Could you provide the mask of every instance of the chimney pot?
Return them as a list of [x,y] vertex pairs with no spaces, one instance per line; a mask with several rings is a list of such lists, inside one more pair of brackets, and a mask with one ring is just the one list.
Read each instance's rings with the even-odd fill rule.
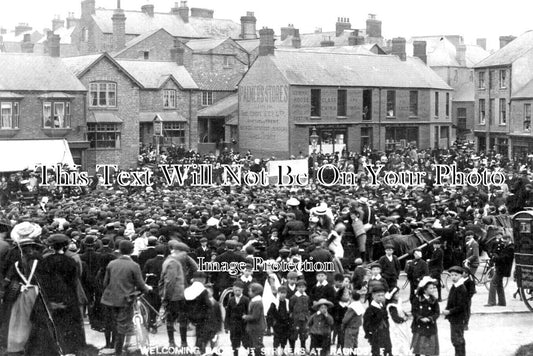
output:
[[398,56],[402,61],[406,61],[406,42],[405,38],[401,37],[396,38],[392,39],[392,50],[391,54],[394,55]]
[[244,39],[257,39],[256,23],[257,21],[256,17],[254,16],[254,12],[247,12],[246,15],[241,17],[241,38]]
[[81,17],[84,18],[85,18],[93,14],[95,14],[96,3],[96,0],[83,0],[81,4],[82,9],[81,10]]
[[31,29],[33,28],[27,25],[29,24],[26,23],[19,23],[15,28],[15,36],[17,36],[25,32],[33,30]]
[[426,65],[427,63],[427,45],[426,41],[414,41],[413,44],[413,56],[416,57],[420,58]]
[[323,47],[331,47],[335,46],[335,43],[332,39],[331,41],[331,37],[328,37],[328,39],[325,39],[320,42],[320,46]]
[[178,3],[175,3],[175,7],[171,9],[171,13],[175,15],[177,15],[186,23],[190,22],[189,21],[189,9],[187,5],[187,1],[181,1],[178,7]]
[[22,53],[33,53],[34,48],[34,44],[31,41],[31,35],[29,34],[24,34],[23,41],[21,44],[21,49]]
[[259,50],[259,55],[262,56],[270,55],[274,55],[275,48],[274,41],[274,30],[273,30],[269,28],[263,27],[263,29],[259,30],[260,41]]
[[47,36],[46,45],[47,43],[48,54],[52,57],[60,57],[60,36],[52,33],[53,32],[48,32]]
[[61,19],[59,15],[55,15],[53,20],[52,23],[52,30],[55,31],[60,28],[64,27],[64,21],[62,20]]
[[351,25],[348,18],[345,18],[339,17],[336,24],[336,36],[338,37],[343,34],[344,31],[347,30],[351,30]]
[[191,17],[209,18],[213,18],[214,12],[214,10],[202,8],[191,8]]

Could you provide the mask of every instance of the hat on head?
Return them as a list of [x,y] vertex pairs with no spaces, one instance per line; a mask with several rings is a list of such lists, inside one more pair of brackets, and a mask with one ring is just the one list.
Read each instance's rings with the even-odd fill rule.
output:
[[370,269],[375,268],[380,268],[380,269],[382,268],[380,264],[377,262],[375,262],[369,265],[369,267]]
[[384,245],[384,250],[390,249],[394,250],[394,246],[392,244],[388,243]]
[[65,246],[70,242],[70,238],[67,236],[63,234],[52,234],[52,235],[48,237],[47,242],[50,245],[65,245]]
[[327,205],[326,203],[322,203],[317,207],[316,207],[315,211],[314,211],[316,215],[325,215],[327,211]]
[[450,268],[449,268],[448,272],[452,273],[453,272],[461,274],[465,271],[464,270],[462,267],[458,266],[454,266]]
[[206,237],[202,237],[202,239],[201,237],[199,241],[202,242],[208,242],[208,239]]
[[42,229],[38,224],[32,223],[26,221],[21,223],[14,226],[11,232],[11,238],[14,242],[20,246],[27,244],[38,243],[37,238],[42,234]]
[[84,245],[87,246],[93,246],[95,243],[95,238],[92,236],[87,236],[84,241]]
[[293,197],[288,200],[287,200],[286,204],[289,206],[299,206],[300,203],[299,200]]
[[181,242],[174,240],[170,240],[168,244],[168,245],[171,250],[175,250],[187,252],[189,251],[189,247],[185,244]]
[[234,282],[233,287],[238,287],[236,288],[244,289],[245,286],[243,282],[239,280],[238,280]]
[[436,285],[437,281],[429,276],[424,276],[420,281],[418,285],[418,289],[422,289],[426,287],[427,285],[431,283]]
[[306,286],[307,284],[305,280],[301,279],[297,281],[296,284],[297,288],[299,286]]
[[287,279],[296,278],[298,278],[298,274],[296,272],[292,271],[290,271],[287,275]]
[[312,307],[314,310],[318,310],[319,309],[321,305],[326,305],[328,308],[333,306],[333,303],[328,300],[324,298],[322,298],[315,302],[314,302]]
[[288,292],[288,288],[286,286],[282,285],[280,287],[279,285],[277,292],[280,293],[286,293]]

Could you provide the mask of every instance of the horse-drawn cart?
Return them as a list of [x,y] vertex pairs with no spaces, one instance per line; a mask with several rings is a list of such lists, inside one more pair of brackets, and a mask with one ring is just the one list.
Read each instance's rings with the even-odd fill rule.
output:
[[513,230],[515,249],[516,277],[518,286],[522,299],[530,311],[533,311],[533,232],[533,209],[529,209],[515,214],[512,219],[513,223]]

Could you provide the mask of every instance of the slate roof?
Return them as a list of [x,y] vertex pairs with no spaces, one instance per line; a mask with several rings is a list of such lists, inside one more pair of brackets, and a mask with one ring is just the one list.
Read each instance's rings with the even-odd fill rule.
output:
[[254,39],[250,40],[236,40],[237,43],[242,47],[249,53],[251,53],[256,49],[259,47],[260,41],[259,39]]
[[238,111],[238,94],[233,94],[205,108],[198,111],[198,117],[226,117],[232,115]]
[[[336,37],[336,31],[321,32],[313,33],[300,34],[301,43],[301,47],[321,47],[320,43],[325,40],[331,40],[335,42],[335,46],[348,46],[349,44],[348,38],[353,34],[354,30],[345,30],[340,36]],[[282,41],[277,39],[276,46],[280,48],[283,47],[292,47],[292,40],[293,36],[289,36]]]
[[[71,27],[70,29],[64,28],[66,27],[62,27],[57,29],[53,32],[53,33],[60,36],[60,44],[70,44],[72,43],[71,38],[71,36],[75,28],[76,27]],[[43,44],[46,42],[47,38],[45,35],[44,37],[40,39],[37,43]]]
[[93,55],[78,56],[74,57],[62,58],[63,62],[70,71],[77,77],[98,59],[103,55],[101,54],[91,54]]
[[246,73],[236,73],[236,74],[231,71],[219,71],[215,72],[203,71],[196,71],[192,73],[194,80],[197,84],[200,90],[209,91],[233,91],[237,89],[237,85],[244,75]]
[[262,56],[257,60],[271,60],[290,84],[308,86],[349,86],[415,88],[430,88],[448,90],[453,90],[439,76],[419,59],[408,57],[406,61],[401,61],[397,56],[379,55],[359,55],[335,53],[325,53],[289,50],[276,50],[274,56]]
[[524,55],[533,49],[533,31],[528,31],[523,34],[517,38],[482,61],[476,64],[475,67],[477,68],[493,66],[507,65],[511,64],[516,60]]
[[[355,54],[376,55],[367,48],[371,48],[371,46],[365,45],[359,45],[357,46],[345,46],[323,47],[310,47],[295,49],[294,50],[302,52],[328,53],[338,53]],[[286,50],[290,50],[288,47],[285,51]]]
[[118,64],[122,67],[140,83],[145,89],[158,89],[171,77],[173,77],[183,89],[199,89],[192,77],[184,66],[178,66],[175,62],[165,61],[117,60]]
[[211,39],[197,39],[191,40],[186,43],[186,45],[196,53],[200,53],[207,52],[217,47],[223,43],[228,39],[225,38],[215,38]]
[[[153,17],[146,14],[141,11],[123,10],[126,17],[126,35],[140,35],[157,29],[164,28],[174,36],[193,38],[224,37],[238,38],[241,31],[240,24],[234,22],[230,20],[222,19],[202,18],[190,16],[187,24],[177,15],[169,13],[161,13],[155,12]],[[105,33],[113,33],[113,28],[112,23],[113,9],[108,9],[98,8],[92,16],[98,27]]]
[[166,29],[162,28],[158,28],[147,32],[134,38],[126,43],[125,48],[115,53],[113,53],[113,57],[115,57],[120,56],[120,55],[136,45],[149,38],[157,33],[161,31],[166,32],[169,36],[173,36]]
[[[413,54],[413,41],[425,41],[426,43],[427,65],[431,67],[459,67],[459,64],[456,58],[457,50],[453,42],[446,38],[446,36],[425,36],[412,38],[406,45],[406,53],[409,55]],[[472,68],[477,63],[490,55],[490,53],[479,46],[475,45],[466,45],[466,52],[465,56],[466,62],[466,67]]]
[[512,95],[512,99],[529,98],[533,98],[533,80],[531,80],[525,85],[513,94]]
[[25,54],[5,53],[7,54],[0,54],[0,83],[0,90],[13,91],[31,90],[32,91],[81,91],[85,92],[86,88],[67,67],[60,58],[56,58],[48,56],[41,56]]

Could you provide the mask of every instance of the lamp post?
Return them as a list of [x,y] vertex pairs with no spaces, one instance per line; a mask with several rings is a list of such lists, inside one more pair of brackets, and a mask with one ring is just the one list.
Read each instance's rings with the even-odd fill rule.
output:
[[159,114],[158,114],[154,117],[153,122],[154,135],[156,140],[156,165],[160,164],[159,163],[160,151],[160,139],[163,135],[163,119],[161,118]]

